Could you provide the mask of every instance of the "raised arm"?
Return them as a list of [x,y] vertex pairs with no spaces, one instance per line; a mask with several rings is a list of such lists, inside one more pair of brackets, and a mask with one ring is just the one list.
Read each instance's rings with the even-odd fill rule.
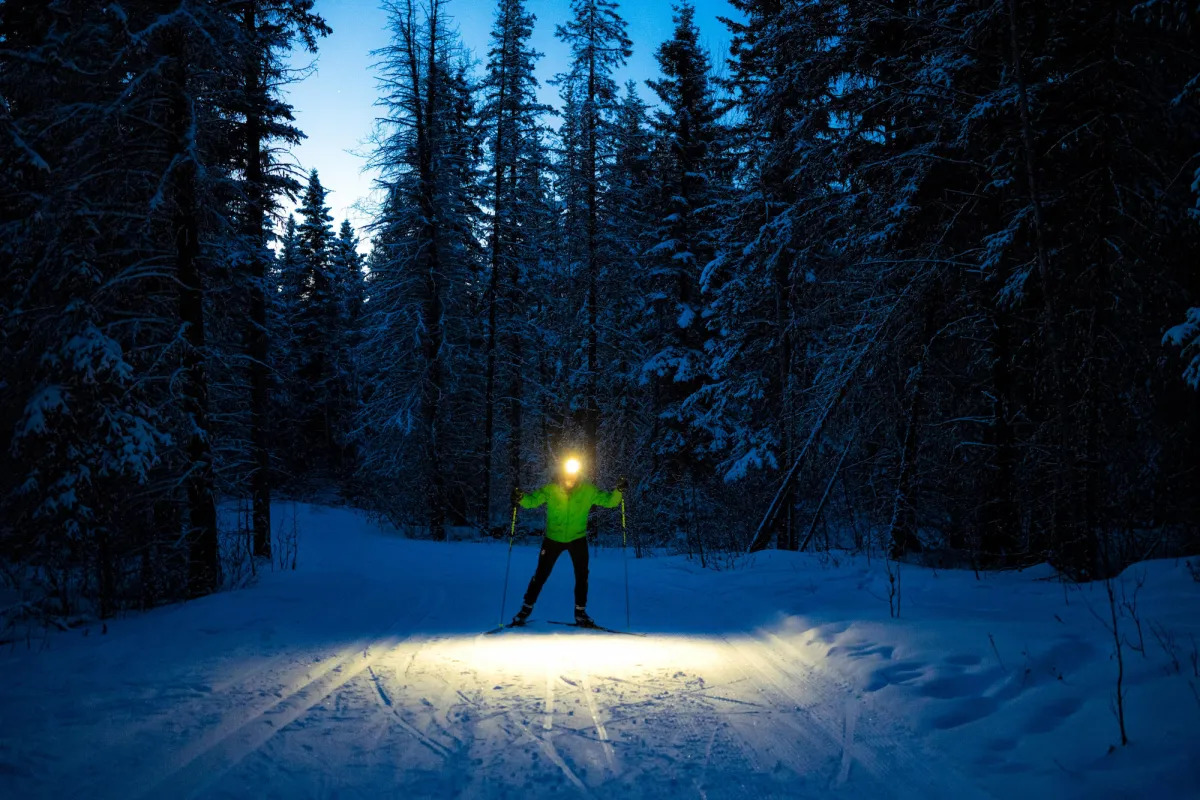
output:
[[519,504],[522,508],[529,509],[540,507],[548,501],[544,487],[532,492],[523,494],[519,500]]
[[593,496],[592,505],[608,508],[614,508],[620,505],[622,498],[622,492],[618,489],[608,492],[595,488]]

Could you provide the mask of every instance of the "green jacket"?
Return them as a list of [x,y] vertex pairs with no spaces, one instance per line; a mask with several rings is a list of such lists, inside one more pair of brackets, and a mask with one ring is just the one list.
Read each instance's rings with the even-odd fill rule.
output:
[[589,512],[593,505],[612,509],[621,504],[622,498],[621,491],[603,492],[590,482],[582,482],[569,492],[557,483],[551,483],[534,492],[524,494],[519,501],[523,508],[530,509],[547,505],[546,537],[554,541],[565,543],[585,537]]

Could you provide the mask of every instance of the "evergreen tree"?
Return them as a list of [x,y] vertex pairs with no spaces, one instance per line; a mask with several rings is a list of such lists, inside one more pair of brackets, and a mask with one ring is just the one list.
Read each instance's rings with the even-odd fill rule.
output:
[[[1141,22],[1170,31],[1183,40],[1194,43],[1200,35],[1200,22],[1197,18],[1197,9],[1187,0],[1145,0],[1135,6],[1134,13]],[[1168,329],[1163,342],[1178,347],[1185,365],[1183,379],[1195,389],[1200,389],[1200,305],[1187,309],[1185,322]],[[1194,58],[1189,66],[1188,79],[1169,100],[1171,107],[1180,105],[1194,109],[1200,96],[1200,64]],[[1192,214],[1193,221],[1200,219],[1200,167],[1194,170],[1193,192],[1197,192],[1197,202]],[[1196,297],[1200,290],[1193,287],[1191,297]]]
[[[6,165],[24,162],[10,184],[12,207],[33,213],[44,229],[6,228],[22,297],[11,306],[16,361],[40,365],[6,391],[5,406],[17,410],[11,453],[22,460],[40,451],[36,467],[10,496],[14,518],[30,517],[29,530],[45,544],[26,553],[57,568],[60,607],[68,610],[76,593],[99,600],[99,614],[108,615],[129,598],[128,575],[139,575],[142,590],[131,594],[147,605],[166,597],[212,591],[219,581],[214,439],[218,429],[210,413],[213,339],[205,299],[225,281],[225,256],[236,244],[226,224],[237,192],[227,124],[242,94],[228,67],[243,40],[232,16],[209,4],[140,0],[117,9],[81,3],[21,3],[4,6],[6,53],[0,76],[12,148],[3,158]],[[50,74],[24,76],[20,64],[58,64]],[[26,331],[26,308],[37,309],[39,332]]]
[[295,468],[299,474],[332,475],[340,466],[338,446],[340,379],[337,368],[339,341],[342,337],[340,291],[345,282],[333,263],[334,237],[329,209],[325,204],[326,189],[321,185],[317,171],[312,170],[298,213],[300,220],[296,229],[296,250],[300,266],[298,302],[293,323],[296,339],[296,371],[292,397],[300,428],[301,451]]
[[[485,516],[491,508],[496,409],[500,405],[497,389],[497,361],[507,363],[506,409],[509,426],[509,457],[505,473],[507,485],[519,478],[514,468],[520,464],[522,404],[521,375],[522,330],[517,320],[524,311],[518,299],[523,276],[530,271],[532,216],[536,211],[536,189],[527,185],[530,179],[541,182],[529,167],[530,160],[539,157],[541,118],[549,109],[537,103],[537,81],[534,72],[539,55],[528,45],[536,18],[525,10],[524,0],[500,0],[491,34],[480,115],[490,153],[486,186],[492,211],[486,300],[487,322],[483,462]],[[506,353],[497,354],[502,339]]]
[[337,280],[338,316],[334,371],[337,377],[335,384],[339,394],[334,398],[336,412],[334,416],[340,426],[335,432],[337,446],[340,450],[344,471],[349,472],[356,463],[356,452],[353,434],[354,420],[360,409],[362,394],[362,377],[359,363],[366,288],[358,237],[348,220],[343,220],[337,238],[332,245],[331,270]]
[[1200,306],[1188,309],[1186,321],[1169,329],[1163,340],[1167,342],[1181,348],[1181,354],[1188,363],[1183,375],[1184,380],[1194,388],[1200,389]]
[[625,64],[632,51],[625,20],[618,15],[618,4],[612,0],[572,0],[572,19],[556,29],[556,36],[571,49],[571,60],[568,70],[556,77],[568,106],[565,116],[570,123],[570,138],[564,141],[567,162],[564,177],[570,191],[580,200],[580,253],[584,276],[582,364],[583,386],[577,409],[582,418],[585,457],[590,464],[596,464],[599,413],[597,382],[601,366],[598,359],[599,337],[599,272],[600,200],[602,192],[599,180],[608,122],[617,98],[617,87],[612,75]]
[[365,300],[365,288],[362,257],[359,252],[360,241],[349,220],[343,220],[332,248],[331,259],[332,273],[337,276],[339,300],[341,304],[340,317],[344,320],[343,325],[348,334],[344,339],[352,340],[356,335],[361,323],[361,317]]
[[244,244],[243,269],[249,300],[245,342],[250,400],[249,433],[255,555],[270,556],[271,532],[271,428],[269,356],[270,352],[269,315],[270,213],[276,209],[276,197],[283,192],[294,192],[298,185],[281,170],[272,148],[278,143],[295,145],[302,135],[292,124],[291,108],[281,101],[279,87],[287,77],[283,57],[298,39],[309,52],[316,52],[316,38],[331,33],[323,19],[312,13],[314,0],[246,0],[239,5],[242,41],[241,75],[242,151],[244,205],[242,209],[240,230]]
[[646,380],[642,369],[655,342],[647,328],[649,294],[643,290],[649,287],[647,252],[655,242],[654,235],[658,181],[655,175],[654,134],[650,127],[649,108],[639,95],[632,80],[626,86],[615,115],[611,132],[612,157],[604,162],[600,177],[605,190],[602,200],[601,258],[600,295],[610,301],[603,310],[601,362],[606,365],[598,384],[598,401],[604,420],[601,447],[620,468],[619,473],[631,478],[653,470],[656,420],[652,382]]
[[423,518],[433,539],[444,539],[450,516],[465,518],[464,498],[477,494],[478,485],[462,486],[472,472],[455,469],[459,460],[481,451],[471,440],[479,406],[462,404],[472,397],[470,345],[476,325],[478,254],[477,160],[480,156],[478,131],[470,123],[472,88],[463,67],[452,62],[459,45],[446,17],[444,0],[434,0],[425,8],[409,0],[388,5],[393,42],[381,51],[386,129],[372,162],[384,173],[380,184],[387,197],[374,242],[379,255],[373,259],[365,352],[388,369],[376,369],[378,385],[364,408],[364,425],[370,429],[370,447],[363,466],[394,497],[406,500]]
[[689,423],[685,402],[703,386],[706,367],[703,301],[698,287],[701,269],[712,260],[716,236],[713,207],[721,192],[717,184],[717,107],[709,82],[710,65],[707,54],[700,47],[693,6],[686,2],[675,6],[675,35],[655,53],[665,78],[648,82],[663,106],[655,116],[655,190],[653,243],[646,253],[646,286],[650,295],[645,324],[652,341],[652,352],[643,369],[654,377],[655,418],[663,423],[655,441],[655,454],[663,459],[659,479],[673,486],[698,475],[703,444],[694,438],[699,427]]
[[[803,332],[829,324],[814,313],[831,299],[820,290],[840,264],[834,245],[845,183],[834,151],[839,139],[828,102],[841,53],[827,43],[837,42],[832,3],[808,3],[791,8],[772,0],[736,1],[744,20],[726,22],[732,33],[729,88],[736,125],[731,133],[737,164],[736,188],[718,201],[722,243],[702,275],[701,285],[710,305],[710,382],[697,398],[702,424],[721,460],[726,480],[751,481],[756,470],[786,468],[796,459],[803,406],[796,401],[825,356],[836,360],[837,353],[820,347]],[[781,497],[784,506],[778,529],[780,547],[797,548],[795,495]],[[831,379],[839,374],[836,368],[824,372]]]
[[292,466],[297,460],[297,435],[299,427],[295,413],[297,402],[293,395],[297,378],[296,367],[298,348],[295,325],[300,307],[303,282],[303,268],[300,254],[295,214],[289,214],[280,241],[280,247],[271,272],[271,296],[274,300],[268,306],[270,352],[273,381],[270,392],[272,415],[272,428],[279,433],[279,443],[276,454],[286,465],[287,474],[292,475]]
[[[0,429],[6,445],[0,449],[0,514],[4,519],[4,558],[38,567],[57,615],[79,614],[94,600],[102,617],[115,611],[116,563],[153,532],[127,500],[130,488],[148,484],[169,450],[169,422],[143,380],[132,326],[119,324],[127,309],[138,308],[141,352],[163,356],[162,330],[177,321],[168,288],[151,278],[128,255],[131,245],[147,243],[138,226],[148,211],[146,181],[132,179],[131,162],[150,148],[135,123],[146,105],[116,104],[129,75],[142,76],[145,58],[117,59],[142,19],[122,20],[87,2],[63,3],[27,2],[0,5],[0,36],[5,42],[0,64],[0,105],[7,135],[0,145],[0,268],[6,367],[0,383]],[[187,575],[174,574],[176,597]]]
[[[288,107],[277,98],[282,56],[296,34],[312,45],[314,33],[327,30],[306,1],[220,5],[184,0],[133,0],[118,6],[33,0],[0,5],[5,51],[0,57],[0,123],[6,133],[0,152],[5,267],[15,280],[4,288],[3,346],[23,375],[0,386],[6,445],[0,487],[0,515],[17,520],[36,544],[5,542],[4,554],[53,568],[57,604],[64,614],[93,599],[102,617],[129,603],[143,606],[216,588],[221,572],[215,493],[235,487],[244,463],[265,464],[264,378],[271,355],[265,342],[267,218],[275,195],[289,187],[262,143],[296,140]],[[251,468],[260,553],[266,551],[269,520],[266,471]],[[247,426],[245,396],[253,397]]]
[[[1167,96],[1194,74],[1183,59],[1138,62],[1150,53],[1132,33],[1130,8],[1008,2],[986,14],[962,3],[852,5],[820,2],[790,5],[756,1],[739,3],[746,20],[734,24],[734,84],[744,116],[737,192],[729,199],[724,246],[705,277],[713,302],[715,383],[703,396],[705,427],[725,450],[732,478],[755,464],[771,465],[779,438],[761,419],[794,419],[806,444],[788,458],[790,488],[798,476],[840,470],[850,448],[872,455],[855,466],[860,486],[887,480],[892,487],[877,509],[895,553],[916,546],[916,530],[938,527],[947,545],[976,559],[1018,560],[1027,548],[1081,575],[1094,575],[1112,546],[1103,542],[1099,497],[1126,490],[1105,484],[1097,464],[1140,458],[1115,443],[1151,441],[1170,406],[1148,352],[1133,359],[1147,370],[1138,381],[1146,415],[1137,423],[1102,412],[1117,405],[1111,374],[1097,367],[1118,357],[1106,345],[1140,325],[1129,302],[1168,302],[1170,287],[1187,285],[1174,255],[1187,249],[1178,187],[1148,177],[1169,174],[1194,146],[1172,136],[1141,142],[1142,122],[1159,114],[1158,128],[1186,132]],[[770,339],[753,328],[771,318],[764,304],[778,285],[776,328],[802,338],[805,357],[780,372],[779,390],[769,383]],[[804,497],[777,493],[787,510],[804,513]],[[1080,65],[1102,63],[1104,80],[1084,79]],[[1150,250],[1160,254],[1156,268],[1134,267]],[[778,397],[782,414],[755,413]],[[1137,199],[1152,196],[1164,202],[1154,213]],[[1143,507],[1134,489],[1120,505]],[[1125,54],[1116,60],[1099,57],[1097,48]]]

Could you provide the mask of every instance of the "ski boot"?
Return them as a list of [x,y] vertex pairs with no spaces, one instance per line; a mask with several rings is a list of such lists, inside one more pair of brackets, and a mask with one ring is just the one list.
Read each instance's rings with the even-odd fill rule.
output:
[[525,625],[533,610],[533,606],[528,604],[524,604],[518,613],[514,617],[510,623],[510,627],[519,627]]
[[593,628],[597,627],[595,621],[587,614],[584,606],[575,606],[575,625],[584,628]]

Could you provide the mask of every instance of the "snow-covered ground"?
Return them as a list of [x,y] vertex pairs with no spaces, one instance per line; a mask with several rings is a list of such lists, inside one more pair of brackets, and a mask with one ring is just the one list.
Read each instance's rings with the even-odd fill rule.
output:
[[[994,575],[901,568],[901,618],[890,618],[883,564],[772,551],[716,573],[674,556],[629,561],[634,627],[647,637],[597,633],[541,623],[487,637],[479,633],[497,621],[506,550],[504,543],[419,543],[382,533],[352,511],[303,507],[299,571],[267,574],[253,587],[108,623],[108,631],[71,632],[0,651],[0,796],[16,798],[357,797],[816,797],[832,792],[850,797],[1195,797],[1200,795],[1200,680],[1195,652],[1200,636],[1200,588],[1182,562],[1154,561],[1129,570],[1115,588],[1137,602],[1119,621],[1129,646],[1124,653],[1128,746],[1122,748],[1112,707],[1117,671],[1104,586],[1067,590],[1044,569]],[[591,611],[603,624],[624,624],[624,585],[620,551],[600,550],[594,555]],[[566,619],[571,612],[569,564],[562,563],[547,586],[534,619]],[[528,546],[515,548],[506,609],[514,612],[537,553]]]

